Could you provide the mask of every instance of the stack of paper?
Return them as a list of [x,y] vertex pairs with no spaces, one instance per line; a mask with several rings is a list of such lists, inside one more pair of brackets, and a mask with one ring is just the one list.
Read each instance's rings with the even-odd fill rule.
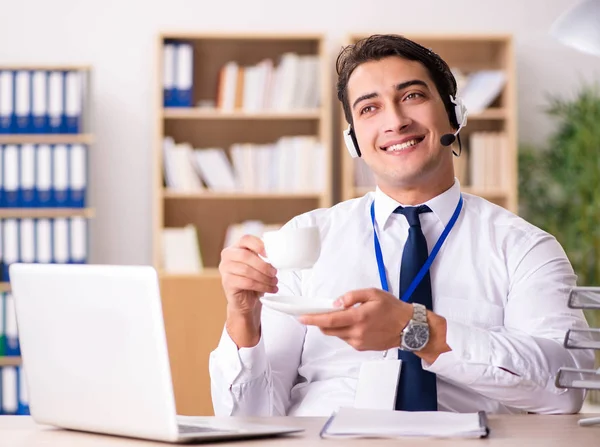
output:
[[355,437],[384,438],[409,437],[455,437],[476,438],[488,436],[487,420],[484,412],[472,413],[456,413],[439,411],[429,412],[415,412],[350,408],[341,408],[338,412],[333,414],[321,431],[321,438]]

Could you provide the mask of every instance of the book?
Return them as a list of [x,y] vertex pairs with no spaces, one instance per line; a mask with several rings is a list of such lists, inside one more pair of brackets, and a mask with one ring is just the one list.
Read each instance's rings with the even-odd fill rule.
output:
[[344,407],[333,414],[324,425],[319,436],[323,438],[387,438],[410,437],[463,438],[480,438],[488,436],[489,430],[485,412],[461,413],[438,411],[417,412],[367,409]]

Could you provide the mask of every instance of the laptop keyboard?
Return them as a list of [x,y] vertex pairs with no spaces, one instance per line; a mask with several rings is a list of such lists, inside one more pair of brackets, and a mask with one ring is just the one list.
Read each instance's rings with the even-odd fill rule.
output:
[[235,430],[228,430],[220,429],[213,427],[205,427],[196,425],[178,424],[178,429],[180,434],[208,433],[233,433]]

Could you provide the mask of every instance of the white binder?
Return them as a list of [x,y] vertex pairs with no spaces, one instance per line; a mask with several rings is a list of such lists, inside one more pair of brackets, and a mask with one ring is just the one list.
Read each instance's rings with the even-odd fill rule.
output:
[[12,133],[13,107],[13,72],[8,70],[0,70],[0,133]]
[[85,263],[87,259],[87,222],[85,218],[79,217],[73,217],[70,221],[70,263]]
[[35,223],[36,237],[36,262],[41,263],[52,263],[52,232],[50,219],[43,218],[41,219],[37,219]]
[[49,73],[48,88],[48,103],[49,125],[49,131],[52,133],[59,133],[63,132],[64,97],[64,77],[62,72],[58,71],[54,71]]
[[26,207],[30,207],[35,205],[35,146],[32,144],[24,144],[20,146],[20,169],[21,167],[20,176],[20,201],[19,206]]
[[69,231],[67,218],[55,218],[53,222],[53,263],[69,263]]
[[19,258],[19,244],[18,223],[17,219],[11,218],[4,220],[3,227],[3,237],[4,261],[5,275],[4,280],[7,280],[8,267],[10,264],[18,262]]
[[4,145],[4,158],[3,163],[4,173],[3,177],[4,183],[4,205],[8,207],[14,207],[18,206],[19,188],[19,159],[18,146],[13,144]]
[[82,85],[82,74],[78,71],[68,71],[65,76],[65,103],[66,133],[79,133],[83,103],[82,97],[83,93]]
[[31,102],[31,89],[30,72],[28,71],[22,70],[16,72],[15,83],[15,106],[16,128],[16,133],[28,133],[30,130]]
[[52,150],[50,145],[46,144],[37,145],[36,152],[36,179],[35,183],[37,196],[36,202],[39,207],[46,207],[51,205],[52,199]]
[[1,409],[4,414],[16,414],[18,408],[17,387],[17,374],[16,367],[6,367],[0,368],[2,391],[2,402]]
[[20,226],[19,230],[20,236],[20,262],[31,263],[35,262],[35,229],[34,220],[30,218],[25,218],[20,220]]
[[48,114],[48,73],[45,71],[36,71],[32,73],[32,131],[35,133],[45,133],[49,130],[47,128]]
[[52,191],[54,196],[52,201],[54,205],[58,207],[62,206],[66,206],[69,198],[68,186],[69,182],[68,167],[68,149],[66,144],[56,144],[53,148],[52,162],[53,172],[53,184]]

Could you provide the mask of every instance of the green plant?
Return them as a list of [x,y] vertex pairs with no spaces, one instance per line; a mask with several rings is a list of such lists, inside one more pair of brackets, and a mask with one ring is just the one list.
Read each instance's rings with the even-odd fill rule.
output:
[[[556,130],[549,139],[547,147],[541,148],[524,144],[519,151],[519,178],[520,214],[528,221],[554,235],[564,248],[578,277],[577,284],[581,286],[600,286],[600,93],[597,85],[583,87],[575,99],[569,100],[551,96],[546,111],[556,122]],[[600,328],[600,311],[586,312],[586,317],[591,326]],[[600,392],[590,393],[590,401],[600,402]],[[600,354],[595,360],[600,367]]]
[[[523,146],[519,152],[519,176],[520,214],[532,223],[554,235],[563,246],[578,276],[578,285],[600,285],[600,92],[597,85],[584,87],[575,99],[569,100],[551,96],[547,113],[557,121],[556,131],[551,135],[546,148]],[[599,314],[589,314],[590,324],[600,324]]]

